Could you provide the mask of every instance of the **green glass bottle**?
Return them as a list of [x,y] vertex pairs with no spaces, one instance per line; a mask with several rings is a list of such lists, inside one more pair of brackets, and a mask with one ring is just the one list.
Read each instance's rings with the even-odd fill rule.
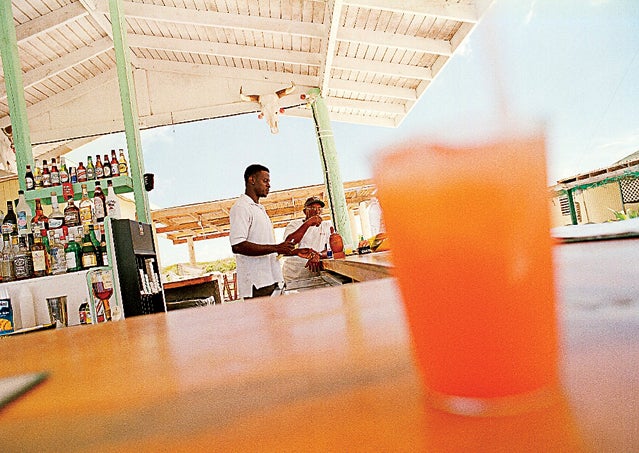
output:
[[83,269],[87,269],[98,265],[97,258],[97,252],[95,247],[91,239],[89,227],[85,227],[84,232],[84,236],[82,242],[82,256],[81,260]]
[[78,271],[82,269],[82,247],[76,242],[73,234],[69,232],[68,242],[65,248],[66,262],[67,268],[67,272],[71,272]]

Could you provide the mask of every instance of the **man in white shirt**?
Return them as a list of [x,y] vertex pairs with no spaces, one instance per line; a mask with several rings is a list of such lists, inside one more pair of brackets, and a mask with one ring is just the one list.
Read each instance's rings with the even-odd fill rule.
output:
[[322,268],[320,258],[327,258],[327,253],[332,225],[330,221],[323,221],[321,215],[325,203],[319,198],[314,196],[307,199],[304,205],[305,218],[292,220],[287,226],[284,233],[285,241],[298,244],[301,249],[309,248],[310,252],[294,256],[289,256],[285,258],[283,266],[283,274],[285,282],[305,279],[317,276]]
[[270,174],[268,168],[259,164],[251,164],[244,172],[245,190],[230,210],[230,233],[229,237],[233,252],[236,258],[236,267],[239,296],[245,298],[259,297],[271,295],[283,280],[281,268],[277,258],[278,254],[287,255],[294,253],[294,243],[286,241],[276,245],[272,223],[266,212],[265,208],[259,202],[259,198],[268,196],[270,188]]

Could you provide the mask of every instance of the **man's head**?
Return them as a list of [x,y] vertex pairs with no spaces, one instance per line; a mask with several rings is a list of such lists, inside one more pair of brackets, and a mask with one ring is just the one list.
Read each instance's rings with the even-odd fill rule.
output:
[[319,197],[313,196],[307,199],[304,204],[304,212],[307,219],[315,215],[321,215],[322,209],[325,205],[325,204]]
[[244,192],[255,201],[261,197],[265,197],[268,195],[270,188],[270,174],[268,168],[260,164],[252,164],[247,167],[244,173],[244,176],[246,192]]

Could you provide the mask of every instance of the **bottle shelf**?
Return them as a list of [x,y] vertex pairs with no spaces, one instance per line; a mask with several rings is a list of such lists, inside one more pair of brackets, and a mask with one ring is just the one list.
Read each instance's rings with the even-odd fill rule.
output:
[[[110,178],[91,180],[85,182],[72,184],[74,193],[74,200],[80,200],[82,193],[81,184],[87,184],[87,188],[90,198],[92,198],[96,182],[100,182],[103,192],[106,192],[107,186],[107,182],[111,180],[116,194],[133,192],[133,184],[131,176],[119,176]],[[55,192],[58,198],[58,203],[64,203],[68,200],[62,198],[62,185],[59,185],[27,191],[25,191],[25,197],[28,202],[40,198],[43,205],[51,205],[51,193]]]

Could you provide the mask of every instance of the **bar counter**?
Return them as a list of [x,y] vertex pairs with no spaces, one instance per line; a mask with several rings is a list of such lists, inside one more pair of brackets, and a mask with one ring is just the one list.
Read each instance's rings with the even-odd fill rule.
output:
[[351,255],[341,259],[322,260],[325,270],[331,271],[350,278],[356,281],[368,281],[391,276],[392,270],[391,251],[385,251],[358,255]]
[[639,301],[639,239],[558,245],[556,250],[561,336],[561,372],[565,399],[550,407],[515,416],[490,418],[457,416],[432,409],[426,404],[394,278],[390,278],[250,301],[186,309],[91,326],[80,326],[1,338],[0,377],[29,372],[49,371],[48,379],[0,410],[1,451],[151,451],[437,451],[576,451],[621,452],[639,451]]

